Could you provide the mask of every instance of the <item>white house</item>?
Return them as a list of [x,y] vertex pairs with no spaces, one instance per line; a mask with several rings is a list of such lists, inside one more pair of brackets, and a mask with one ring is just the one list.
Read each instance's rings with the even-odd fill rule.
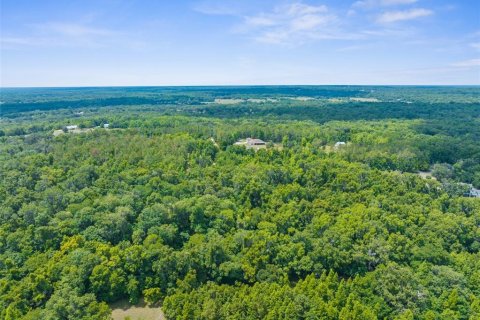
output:
[[246,141],[247,141],[247,145],[251,146],[255,146],[266,145],[266,144],[263,140],[259,139],[251,138],[247,138]]
[[472,186],[474,185],[469,185],[470,187],[469,196],[472,197],[476,197],[480,198],[480,189],[477,189]]
[[334,146],[334,148],[338,149],[339,148],[346,145],[346,143],[342,141],[338,141],[340,142],[336,142]]
[[263,140],[252,138],[247,138],[246,141],[246,145],[247,149],[251,148],[258,149],[262,148],[266,148],[266,142],[263,141]]
[[267,147],[267,145],[265,141],[259,139],[251,138],[245,138],[247,139],[242,139],[233,144],[246,147],[248,149],[253,149],[256,151],[260,149],[268,148]]

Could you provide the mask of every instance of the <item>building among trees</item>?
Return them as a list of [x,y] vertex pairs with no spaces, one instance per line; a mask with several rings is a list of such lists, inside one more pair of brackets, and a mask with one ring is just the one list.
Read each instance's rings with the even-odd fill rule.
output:
[[249,148],[259,149],[262,148],[266,148],[266,142],[263,141],[263,140],[252,138],[247,138],[246,141],[246,147]]
[[248,149],[253,149],[256,151],[260,149],[264,149],[268,147],[267,146],[266,142],[260,139],[252,138],[245,138],[247,139],[242,139],[236,142],[234,145],[244,146]]

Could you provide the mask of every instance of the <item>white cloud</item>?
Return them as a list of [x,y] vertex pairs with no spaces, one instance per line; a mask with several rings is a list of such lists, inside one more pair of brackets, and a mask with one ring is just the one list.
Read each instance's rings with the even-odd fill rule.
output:
[[245,17],[245,21],[246,25],[253,27],[266,27],[278,25],[278,21],[274,19],[268,17],[262,16],[254,16],[252,17]]
[[419,8],[407,10],[399,11],[389,11],[385,12],[378,16],[377,22],[382,23],[394,23],[394,22],[410,20],[428,16],[432,15],[433,11],[427,9]]
[[44,33],[50,33],[57,34],[70,37],[76,37],[99,36],[110,36],[116,33],[112,31],[105,29],[84,25],[80,24],[70,23],[53,22],[51,23],[33,25],[37,30]]
[[364,47],[357,45],[353,45],[351,46],[343,47],[336,50],[338,52],[344,52],[357,51],[363,49]]
[[277,12],[286,9],[287,14],[293,16],[314,14],[327,12],[328,8],[324,5],[314,6],[308,5],[301,3],[294,3],[289,5],[278,7],[276,8]]
[[31,45],[36,44],[36,40],[35,38],[21,37],[1,37],[1,41],[2,45]]
[[357,1],[353,3],[352,7],[357,8],[372,9],[370,8],[382,7],[395,6],[412,4],[417,2],[417,0],[360,0],[362,1]]
[[323,25],[329,22],[330,21],[330,17],[326,16],[321,16],[310,14],[299,17],[291,22],[291,29],[294,31],[311,30],[317,27],[318,26]]
[[130,39],[125,40],[122,33],[103,28],[81,23],[51,22],[46,23],[27,25],[29,28],[28,32],[24,32],[20,34],[10,34],[1,37],[1,43],[4,48],[11,49],[28,46],[59,47],[95,47],[97,48],[115,44],[129,45],[133,43],[138,43],[138,41]]
[[411,4],[417,2],[417,0],[382,0],[380,1],[383,5],[387,6],[394,5],[400,5]]
[[198,3],[193,6],[193,10],[197,11],[197,12],[209,15],[237,15],[241,11],[237,2],[236,4],[231,1],[225,0],[221,2],[215,1],[205,1]]
[[[292,46],[303,44],[310,41],[327,40],[366,40],[372,38],[387,37],[391,40],[393,37],[400,38],[413,35],[414,30],[384,25],[367,26],[362,28],[358,27],[359,14],[353,6],[341,14],[340,10],[332,10],[325,5],[317,5],[307,4],[300,1],[294,2],[285,2],[265,11],[258,11],[258,8],[242,11],[251,13],[247,14],[232,10],[231,0],[226,0],[224,4],[212,0],[208,2],[202,2],[202,4],[209,3],[208,10],[199,11],[197,7],[194,10],[208,14],[221,14],[235,17],[242,21],[231,28],[232,32],[245,35],[256,42]],[[432,11],[425,9],[410,9],[412,10],[399,11],[389,10],[380,15],[377,21],[386,24],[397,21],[413,19],[432,14]],[[394,6],[412,4],[418,0],[366,0],[357,2],[353,5],[378,6],[379,9]]]
[[298,2],[289,4],[277,6],[271,11],[244,17],[244,23],[236,29],[241,32],[251,34],[254,39],[259,42],[274,44],[285,44],[289,45],[303,42],[310,39],[328,39],[336,38],[337,33],[334,29],[338,21],[337,16],[329,12],[328,8],[324,5],[314,6]]
[[465,68],[480,67],[480,59],[469,59],[471,60],[466,60],[457,62],[452,64],[452,66],[456,67]]
[[474,43],[470,43],[470,46],[475,49],[479,51],[480,51],[480,42],[476,42]]

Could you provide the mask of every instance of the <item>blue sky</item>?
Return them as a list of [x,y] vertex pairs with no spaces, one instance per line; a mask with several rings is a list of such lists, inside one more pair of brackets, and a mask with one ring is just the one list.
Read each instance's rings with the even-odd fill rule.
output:
[[1,0],[1,86],[67,86],[186,85],[283,84],[480,84],[480,0],[401,0],[303,1],[197,0],[185,1],[115,0],[49,1]]

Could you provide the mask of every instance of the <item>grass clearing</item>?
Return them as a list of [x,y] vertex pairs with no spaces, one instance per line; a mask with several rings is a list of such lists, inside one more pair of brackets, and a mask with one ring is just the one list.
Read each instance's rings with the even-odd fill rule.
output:
[[132,305],[126,300],[122,300],[109,305],[112,310],[112,316],[113,320],[123,320],[127,319],[132,320],[164,320],[166,319],[160,307],[151,306],[147,306],[143,300],[136,305]]

